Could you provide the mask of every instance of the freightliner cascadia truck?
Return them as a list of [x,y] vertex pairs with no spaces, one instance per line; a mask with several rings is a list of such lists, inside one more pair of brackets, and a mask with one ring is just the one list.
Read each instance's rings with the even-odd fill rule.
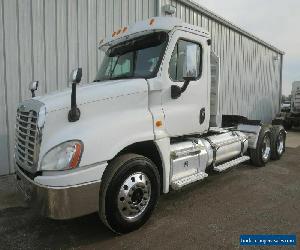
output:
[[285,150],[286,131],[279,125],[271,126],[256,120],[242,119],[234,124],[222,126],[222,116],[217,112],[218,100],[220,64],[218,58],[211,49],[211,38],[208,32],[197,26],[187,24],[173,17],[158,17],[136,23],[113,33],[111,38],[99,42],[99,48],[106,53],[93,83],[78,86],[81,79],[81,68],[75,69],[71,74],[70,80],[72,88],[57,93],[35,97],[37,82],[31,83],[32,99],[20,103],[17,113],[15,156],[15,166],[18,186],[28,200],[46,216],[55,219],[69,219],[97,212],[105,225],[113,231],[120,234],[132,231],[142,226],[148,219],[156,206],[160,195],[176,190],[206,178],[211,174],[222,172],[247,161],[258,167],[266,166],[270,159],[279,160]]

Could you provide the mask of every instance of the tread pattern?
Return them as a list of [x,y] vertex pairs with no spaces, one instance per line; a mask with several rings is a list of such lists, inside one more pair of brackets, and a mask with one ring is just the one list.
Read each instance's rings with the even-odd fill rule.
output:
[[[99,215],[102,222],[111,230],[116,233],[120,234],[121,233],[115,231],[109,224],[106,217],[106,196],[108,188],[112,180],[115,175],[124,165],[125,164],[127,164],[132,161],[138,160],[145,160],[147,161],[154,166],[156,165],[149,159],[141,155],[136,154],[132,153],[126,153],[128,154],[121,155],[112,160],[109,164],[104,173],[102,177],[101,185],[99,195]],[[160,183],[159,177],[159,173],[157,167],[154,167],[153,170],[155,171],[155,175],[157,176],[158,183]]]
[[262,145],[263,140],[267,133],[271,138],[271,132],[269,126],[262,126],[257,143],[257,145],[256,149],[250,149],[250,155],[251,161],[254,165],[258,167],[262,167],[266,165],[267,162],[264,162],[262,159],[261,147]]
[[[281,125],[274,125],[271,129],[271,159],[274,160],[279,160],[284,152],[285,152],[285,147],[286,131],[285,131],[283,126]],[[278,154],[277,149],[277,140],[280,133],[284,133],[284,147],[283,151],[281,155]]]

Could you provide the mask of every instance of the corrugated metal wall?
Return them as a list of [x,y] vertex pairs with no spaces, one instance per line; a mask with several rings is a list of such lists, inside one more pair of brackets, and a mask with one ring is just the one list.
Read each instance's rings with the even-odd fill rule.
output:
[[68,77],[71,70],[79,66],[83,68],[83,82],[92,81],[95,75],[101,56],[97,49],[97,43],[100,39],[112,34],[112,31],[141,19],[155,16],[157,9],[156,0],[0,0],[0,132],[0,175],[13,172],[13,154],[15,117],[17,104],[21,101],[30,97],[30,93],[28,89],[29,82],[33,80],[40,80],[40,86],[37,94],[41,95],[65,88],[68,83]]
[[212,39],[212,49],[220,58],[221,68],[219,113],[224,114],[233,114],[245,116],[251,119],[259,119],[265,122],[270,122],[279,110],[279,101],[281,97],[281,53],[277,49],[273,49],[266,46],[254,39],[252,35],[246,36],[245,32],[236,27],[238,31],[226,23],[224,20],[218,21],[219,17],[201,7],[197,8],[196,5],[185,0],[161,0],[162,5],[170,4],[176,7],[176,12],[175,16],[182,19],[186,22],[203,27],[211,33]]
[[0,163],[0,175],[13,172],[13,155],[15,116],[17,104],[21,101],[30,97],[28,85],[31,80],[40,80],[40,86],[37,94],[41,95],[65,88],[68,82],[68,77],[71,70],[79,66],[83,68],[83,82],[91,81],[95,75],[101,56],[96,47],[97,42],[122,26],[156,15],[160,6],[171,3],[177,8],[176,16],[188,22],[205,27],[212,33],[213,41],[213,50],[221,57],[221,98],[219,110],[223,113],[238,114],[269,121],[278,110],[278,106],[280,86],[280,60],[274,61],[273,58],[277,53],[220,23],[215,21],[200,10],[185,0],[32,0],[0,0]]

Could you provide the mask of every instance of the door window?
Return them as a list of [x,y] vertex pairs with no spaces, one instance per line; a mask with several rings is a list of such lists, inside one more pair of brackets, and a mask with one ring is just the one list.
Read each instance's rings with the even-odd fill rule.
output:
[[200,45],[196,43],[180,39],[177,43],[172,54],[172,55],[169,66],[169,72],[170,78],[174,81],[184,81],[183,76],[184,70],[184,66],[186,59],[187,54],[186,56],[187,47],[190,46],[197,46],[197,51],[195,55],[195,59],[197,63],[198,67],[197,68],[199,69],[197,73],[198,77],[197,77],[198,79],[201,75],[202,64],[201,66],[202,59],[201,61],[202,54],[202,50]]

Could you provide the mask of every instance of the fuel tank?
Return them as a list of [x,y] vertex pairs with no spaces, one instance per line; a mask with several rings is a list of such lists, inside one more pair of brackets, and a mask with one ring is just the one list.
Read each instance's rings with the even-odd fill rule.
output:
[[[207,166],[211,165],[215,159],[215,163],[216,165],[234,158],[238,156],[242,153],[243,154],[248,150],[248,144],[247,135],[239,131],[230,131],[225,133],[214,135],[199,139],[198,144],[199,144],[204,146],[208,156]],[[213,155],[215,151],[215,156]]]

